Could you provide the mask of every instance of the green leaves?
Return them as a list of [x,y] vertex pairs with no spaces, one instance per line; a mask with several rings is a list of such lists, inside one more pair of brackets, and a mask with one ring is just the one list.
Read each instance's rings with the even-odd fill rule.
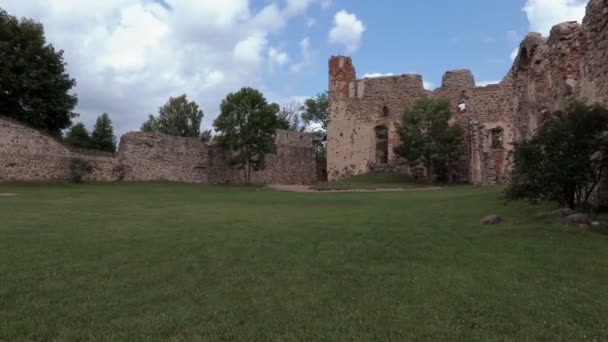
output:
[[395,153],[405,159],[410,166],[414,167],[421,164],[426,167],[429,180],[434,176],[433,171],[440,177],[444,177],[448,167],[457,157],[457,150],[462,138],[462,129],[458,126],[450,126],[449,121],[451,117],[448,100],[443,99],[426,97],[419,100],[409,109],[404,111],[401,124],[398,128],[398,133],[401,139],[402,144],[395,148]]
[[112,122],[107,114],[105,113],[98,117],[95,124],[94,129],[91,135],[91,140],[92,148],[103,151],[112,152],[116,152],[116,138],[113,131]]
[[165,105],[159,108],[159,117],[149,116],[149,120],[142,125],[141,130],[144,132],[156,132],[174,136],[189,137],[200,137],[201,134],[200,129],[204,113],[194,101],[189,102],[186,94],[175,98],[171,97]]
[[565,111],[560,111],[552,113],[545,117],[543,123],[535,136],[530,140],[516,145],[514,156],[514,180],[506,193],[512,198],[524,198],[534,200],[544,199],[558,202],[562,206],[574,207],[588,205],[590,197],[600,182],[608,165],[608,139],[606,135],[608,128],[608,110],[597,106],[589,106],[579,103],[574,103]]
[[246,87],[235,93],[231,93],[222,101],[220,114],[214,122],[215,130],[219,132],[218,141],[232,152],[230,163],[238,169],[244,170],[246,181],[249,182],[251,170],[257,171],[265,168],[265,156],[276,151],[274,137],[277,129],[281,124],[278,116],[279,108],[276,104],[269,104],[262,94],[256,89]]
[[325,153],[327,139],[327,135],[326,131],[330,120],[329,105],[329,95],[328,90],[324,92],[320,93],[314,98],[306,100],[304,104],[304,113],[301,115],[303,120],[306,125],[315,124],[319,125],[320,129],[315,130],[313,133],[313,143],[317,152]]
[[14,118],[27,124],[32,127],[45,130],[52,134],[59,136],[62,130],[70,126],[75,115],[72,111],[77,103],[77,98],[69,93],[76,83],[65,71],[65,65],[62,51],[55,51],[54,47],[46,43],[42,24],[26,19],[19,20],[0,9],[0,113]]
[[325,92],[320,93],[314,98],[306,100],[304,106],[305,111],[302,117],[306,124],[317,123],[315,124],[320,124],[323,130],[326,130],[329,122],[329,94],[326,90]]
[[92,134],[90,135],[83,123],[77,123],[68,130],[64,139],[69,145],[79,148],[92,149],[109,152],[116,152],[117,144],[112,125],[112,122],[108,114],[105,113],[97,118]]
[[78,123],[73,125],[66,134],[65,138],[65,142],[74,147],[81,148],[91,148],[92,144],[90,135],[83,123]]

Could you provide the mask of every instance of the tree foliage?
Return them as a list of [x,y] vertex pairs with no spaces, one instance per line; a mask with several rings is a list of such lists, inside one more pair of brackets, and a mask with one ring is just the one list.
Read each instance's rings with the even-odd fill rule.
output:
[[110,119],[108,114],[105,113],[97,118],[93,131],[91,135],[91,147],[98,150],[103,151],[112,152],[116,152],[116,137],[115,137],[111,119]]
[[282,106],[279,112],[279,124],[281,129],[293,131],[298,132],[303,132],[306,130],[307,126],[303,118],[304,110],[305,106],[301,103],[296,101],[292,101]]
[[316,97],[306,100],[304,104],[304,111],[302,114],[302,118],[306,126],[318,126],[313,131],[313,142],[317,151],[324,153],[326,148],[327,136],[327,128],[330,120],[329,105],[329,95],[328,91],[326,91],[316,95]]
[[513,181],[506,192],[510,198],[523,198],[533,200],[548,200],[558,202],[560,206],[573,208],[588,205],[591,196],[602,179],[608,165],[608,110],[595,105],[589,106],[579,103],[573,103],[564,111],[558,111],[547,115],[537,133],[532,139],[517,144],[515,148]]
[[275,133],[280,124],[278,113],[279,109],[277,104],[269,104],[263,95],[256,89],[246,87],[235,93],[231,93],[222,101],[220,114],[214,122],[215,131],[219,132],[218,141],[232,152],[230,163],[238,169],[243,170],[246,182],[250,182],[251,171],[257,171],[265,168],[266,155],[276,151],[275,138]]
[[71,174],[71,180],[76,183],[82,183],[84,178],[88,175],[92,173],[94,170],[93,166],[87,161],[83,159],[77,158],[73,158],[70,162],[69,166]]
[[67,132],[65,136],[64,141],[68,144],[74,147],[80,148],[84,148],[86,149],[91,148],[92,144],[91,137],[88,131],[83,123],[77,123],[70,128]]
[[171,97],[165,105],[159,108],[158,118],[150,115],[148,120],[142,125],[141,130],[144,132],[157,132],[169,135],[184,137],[200,137],[200,129],[204,113],[194,101],[189,102],[186,94],[178,97]]
[[200,139],[205,142],[210,143],[214,141],[214,139],[213,130],[209,129],[208,129],[201,132]]
[[57,136],[61,136],[61,130],[71,127],[72,119],[77,115],[72,112],[77,103],[77,97],[68,93],[75,85],[75,80],[70,78],[66,72],[62,51],[56,51],[54,47],[46,42],[43,25],[29,19],[19,20],[0,8],[0,113],[14,118],[32,127],[44,130]]
[[426,97],[418,100],[411,108],[404,111],[398,133],[401,139],[401,145],[395,148],[395,153],[405,159],[410,166],[414,167],[421,164],[426,168],[428,180],[432,180],[434,176],[445,179],[449,165],[457,158],[457,150],[462,138],[462,129],[458,126],[449,126],[451,115],[448,100],[432,97]]

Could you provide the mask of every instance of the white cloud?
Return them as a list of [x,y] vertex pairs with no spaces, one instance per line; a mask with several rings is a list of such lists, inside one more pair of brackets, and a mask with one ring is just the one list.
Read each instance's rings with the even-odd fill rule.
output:
[[434,90],[435,87],[433,82],[425,81],[423,81],[423,85],[425,89],[430,90]]
[[381,77],[394,76],[394,74],[392,73],[365,73],[363,76],[363,78],[376,78]]
[[546,36],[549,33],[551,28],[555,25],[565,21],[582,21],[585,14],[585,10],[588,0],[528,0],[523,9],[527,16],[530,26],[530,31],[539,32]]
[[342,10],[335,15],[334,20],[334,25],[329,34],[329,43],[336,45],[341,45],[345,47],[347,53],[352,53],[358,50],[361,45],[362,36],[366,28],[365,27],[361,20],[359,20],[355,14],[351,14],[344,10]]
[[268,60],[270,68],[272,71],[277,66],[281,67],[282,66],[289,62],[289,56],[287,52],[282,51],[277,48],[273,47],[271,47],[268,52]]
[[311,47],[310,38],[306,37],[299,43],[300,49],[301,58],[300,62],[293,64],[290,69],[293,73],[297,73],[301,71],[305,67],[310,64],[312,57],[312,51]]
[[263,59],[262,55],[262,51],[267,43],[266,38],[262,35],[256,33],[237,43],[234,49],[234,57],[237,62],[250,63],[254,65],[259,64]]
[[476,81],[476,86],[478,87],[482,87],[490,85],[498,84],[502,81],[498,80],[491,80],[489,81]]
[[514,61],[517,57],[519,53],[519,48],[516,48],[511,52],[510,57],[511,61]]
[[97,115],[106,112],[110,114],[118,133],[138,129],[149,113],[154,113],[170,97],[185,93],[205,110],[205,124],[207,128],[219,110],[219,104],[226,94],[247,85],[265,88],[261,77],[267,65],[284,66],[289,63],[289,55],[273,40],[294,16],[304,16],[311,5],[328,6],[327,0],[289,0],[285,2],[269,2],[261,9],[255,11],[251,0],[165,0],[167,8],[151,0],[115,0],[93,1],[58,0],[0,0],[4,9],[14,16],[33,18],[43,23],[48,41],[57,48],[65,50],[68,73],[78,81],[74,92],[78,94],[79,104],[76,110],[87,125],[92,125]]

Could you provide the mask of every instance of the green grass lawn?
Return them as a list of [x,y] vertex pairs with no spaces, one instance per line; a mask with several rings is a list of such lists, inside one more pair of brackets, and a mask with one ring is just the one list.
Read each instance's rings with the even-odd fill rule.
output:
[[319,190],[365,190],[388,189],[404,189],[430,187],[430,185],[423,180],[418,180],[402,174],[396,173],[368,173],[346,178],[336,182],[323,182],[314,187]]
[[[463,341],[608,341],[608,237],[589,231],[568,230],[537,214],[545,209],[520,203],[504,204],[498,188],[455,187],[433,192],[306,194],[239,188],[168,184],[54,185],[0,185],[0,193],[18,193],[13,197],[0,197],[0,340],[115,341]],[[492,213],[501,214],[507,222],[495,227],[480,226],[479,217]]]

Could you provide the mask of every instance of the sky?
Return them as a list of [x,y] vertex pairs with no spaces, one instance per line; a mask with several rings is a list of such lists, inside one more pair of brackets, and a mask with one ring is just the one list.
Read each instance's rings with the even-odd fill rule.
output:
[[510,68],[520,42],[528,32],[539,32],[546,36],[553,25],[568,20],[582,21],[587,0],[427,0],[423,1],[403,0],[117,0],[92,1],[70,0],[0,0],[0,7],[17,16],[32,18],[43,23],[48,42],[64,52],[68,72],[77,82],[74,92],[78,95],[77,120],[91,127],[98,114],[109,113],[118,134],[139,130],[142,123],[172,96],[186,95],[200,105],[205,114],[203,129],[210,128],[226,95],[245,86],[258,87],[270,101],[285,104],[292,101],[300,101],[328,89],[328,58],[333,55],[351,55],[359,78],[396,74],[415,73],[422,75],[428,89],[440,87],[441,77],[448,70],[471,69],[479,86],[497,82],[504,77]]

